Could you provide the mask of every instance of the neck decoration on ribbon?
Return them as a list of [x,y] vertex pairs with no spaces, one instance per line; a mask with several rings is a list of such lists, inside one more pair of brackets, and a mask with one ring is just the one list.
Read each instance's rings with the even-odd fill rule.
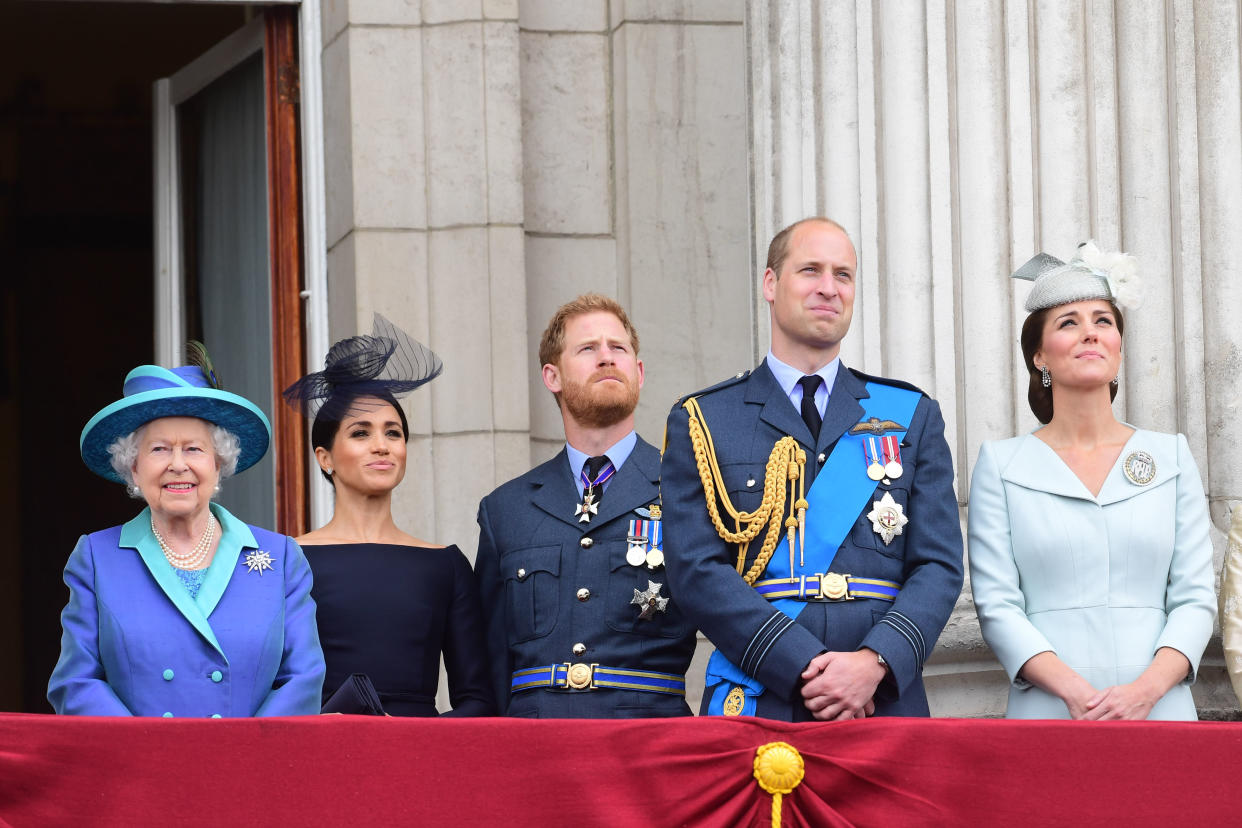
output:
[[592,516],[598,514],[597,492],[602,495],[602,486],[617,471],[609,460],[594,480],[590,479],[585,464],[580,474],[583,491],[583,497],[582,502],[576,505],[574,515],[579,517],[579,522],[589,523]]

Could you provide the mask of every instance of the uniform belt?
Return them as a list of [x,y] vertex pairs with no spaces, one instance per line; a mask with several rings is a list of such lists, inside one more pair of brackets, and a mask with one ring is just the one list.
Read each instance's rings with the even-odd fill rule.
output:
[[823,573],[796,577],[761,580],[754,583],[754,589],[763,597],[769,600],[786,599],[835,602],[862,598],[894,601],[899,593],[902,585],[894,581],[861,577],[837,573]]
[[594,664],[564,662],[559,664],[517,670],[512,673],[511,688],[513,692],[542,688],[575,690],[624,689],[685,696],[685,677],[659,672],[608,667]]

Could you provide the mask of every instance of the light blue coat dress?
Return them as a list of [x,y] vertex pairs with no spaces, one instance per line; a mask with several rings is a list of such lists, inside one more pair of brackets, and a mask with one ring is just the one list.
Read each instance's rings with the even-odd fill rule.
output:
[[[66,566],[64,578],[71,596],[62,614],[61,654],[49,683],[48,697],[57,713],[102,716],[235,717],[318,714],[325,668],[316,627],[310,570],[299,546],[289,537],[247,525],[218,505],[211,505],[223,532],[196,599],[192,598],[163,555],[151,531],[149,508],[126,524],[81,537]],[[271,558],[270,568],[256,564],[264,551]]]
[[[1136,430],[1123,449],[1096,498],[1051,448],[1033,434],[983,444],[972,476],[968,531],[971,587],[983,635],[1011,679],[1008,718],[1069,718],[1063,701],[1017,677],[1022,666],[1035,655],[1049,650],[1098,689],[1134,681],[1151,663],[1158,648],[1170,647],[1184,654],[1191,664],[1190,676],[1167,693],[1152,709],[1149,719],[1196,719],[1190,686],[1213,627],[1216,602],[1207,506],[1199,474],[1184,436]],[[1143,486],[1131,481],[1122,470],[1127,456],[1143,450],[1155,460],[1155,477]]]

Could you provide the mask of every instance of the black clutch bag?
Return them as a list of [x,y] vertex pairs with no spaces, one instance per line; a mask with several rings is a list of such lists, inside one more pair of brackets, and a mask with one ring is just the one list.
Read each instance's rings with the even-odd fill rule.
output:
[[334,713],[381,716],[385,714],[378,694],[368,676],[360,672],[350,675],[323,705],[321,709],[322,714]]

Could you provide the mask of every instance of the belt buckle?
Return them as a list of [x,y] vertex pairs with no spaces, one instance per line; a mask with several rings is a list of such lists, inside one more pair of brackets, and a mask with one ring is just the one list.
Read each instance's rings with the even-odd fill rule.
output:
[[832,572],[820,573],[820,594],[817,600],[831,602],[851,601],[855,599],[849,593],[849,580],[852,575]]
[[598,664],[574,663],[565,662],[566,674],[566,687],[575,690],[591,690],[596,689],[594,677],[594,672]]

